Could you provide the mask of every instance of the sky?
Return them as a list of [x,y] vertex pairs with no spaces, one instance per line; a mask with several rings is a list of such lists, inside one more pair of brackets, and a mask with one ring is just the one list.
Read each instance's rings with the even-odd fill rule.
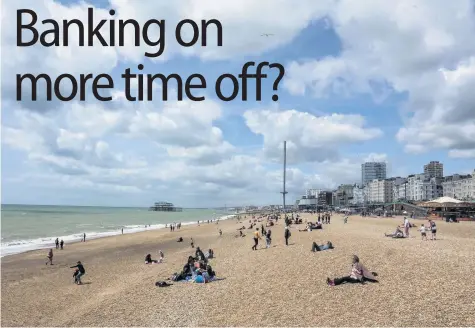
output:
[[[98,1],[21,0],[2,2],[2,86],[1,107],[2,203],[101,206],[148,206],[157,201],[169,201],[184,207],[209,207],[281,204],[283,141],[287,140],[287,202],[292,203],[309,188],[332,189],[343,183],[359,183],[361,178],[361,164],[365,161],[387,161],[389,176],[404,176],[423,172],[423,165],[433,160],[442,161],[445,175],[472,172],[475,168],[475,17],[473,1],[467,0],[360,0],[290,0],[168,1],[102,0]],[[142,24],[151,19],[165,20],[165,50],[157,59],[144,57],[146,51],[156,51],[158,47],[134,46],[131,30],[125,32],[125,46],[105,47],[78,47],[78,34],[71,33],[69,47],[16,46],[16,9],[33,8],[39,17],[35,27],[41,32],[52,27],[41,22],[46,19],[79,19],[87,25],[87,10],[94,7],[94,19],[135,19]],[[37,101],[25,100],[32,92],[25,86],[23,101],[16,101],[16,74],[47,73],[53,78],[61,74],[108,74],[114,78],[113,102],[101,102],[94,99],[90,89],[86,90],[87,101],[46,101],[42,90]],[[171,82],[170,99],[162,100],[160,82],[153,87],[154,100],[134,103],[125,99],[121,74],[128,68],[137,73],[138,64],[144,64],[143,74],[179,74],[185,79],[196,72],[206,77],[207,89],[196,93],[206,97],[206,101],[176,100],[177,91]],[[281,63],[286,69],[277,92],[272,91],[277,69],[263,68],[268,77],[262,80],[262,101],[255,101],[256,82],[248,81],[248,100],[220,101],[214,90],[214,83],[221,74],[228,73],[238,76],[247,61]],[[183,19],[220,21],[223,28],[223,45],[217,46],[216,29],[207,30],[207,46],[180,47],[175,38],[175,26]],[[159,29],[150,29],[150,39],[158,39]],[[192,36],[190,29],[183,28],[183,38],[189,40]],[[224,84],[222,93],[231,94],[230,84]],[[117,12],[113,17],[109,15],[110,8]],[[65,94],[71,88],[63,84]],[[23,31],[25,40],[32,36]],[[279,100],[271,100],[276,92]]]

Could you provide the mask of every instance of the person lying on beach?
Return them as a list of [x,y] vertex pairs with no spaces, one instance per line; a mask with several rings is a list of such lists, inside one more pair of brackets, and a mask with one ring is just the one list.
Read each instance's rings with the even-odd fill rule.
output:
[[309,223],[307,223],[305,229],[299,229],[300,232],[311,232],[314,226],[313,224]]
[[398,225],[395,232],[391,234],[386,234],[385,232],[385,237],[398,238],[404,238],[404,234],[402,230],[401,230],[399,226]]
[[316,224],[314,224],[311,222],[309,222],[309,226],[311,230],[316,229],[323,229],[322,223],[317,221]]
[[182,237],[178,237],[180,238],[176,241],[179,242],[183,242],[183,238]]
[[44,264],[48,265],[48,263],[51,265],[53,265],[53,251],[54,250],[50,249],[47,255],[47,259],[48,259],[46,263]]
[[334,249],[333,245],[331,241],[329,241],[325,244],[321,245],[319,245],[315,242],[313,242],[312,247],[312,252],[322,251],[330,249]]
[[378,275],[374,272],[369,272],[360,262],[359,257],[353,254],[352,266],[350,274],[351,275],[340,278],[333,279],[327,278],[327,284],[330,286],[334,286],[339,285],[345,283],[365,283],[366,281],[371,282],[379,282],[375,277]]

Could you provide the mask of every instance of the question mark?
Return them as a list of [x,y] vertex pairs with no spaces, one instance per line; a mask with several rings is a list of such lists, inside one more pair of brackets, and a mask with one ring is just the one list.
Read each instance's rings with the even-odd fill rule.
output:
[[[279,74],[275,81],[274,82],[273,86],[273,90],[276,91],[278,90],[278,86],[280,82],[285,74],[285,70],[284,66],[278,63],[274,63],[268,66],[271,68],[278,68],[279,70]],[[274,101],[278,101],[279,98],[277,94],[275,94],[272,96],[272,100]]]

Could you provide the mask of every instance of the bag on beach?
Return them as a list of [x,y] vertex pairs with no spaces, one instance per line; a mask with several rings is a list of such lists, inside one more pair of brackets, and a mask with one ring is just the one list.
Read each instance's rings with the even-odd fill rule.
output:
[[160,287],[168,287],[173,285],[174,284],[170,284],[164,281],[157,281],[155,284],[155,286]]

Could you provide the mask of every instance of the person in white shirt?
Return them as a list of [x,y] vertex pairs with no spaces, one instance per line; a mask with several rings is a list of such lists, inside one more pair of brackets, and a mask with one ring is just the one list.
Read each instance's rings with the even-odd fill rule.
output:
[[405,237],[408,238],[409,236],[409,221],[406,216],[405,218],[404,216],[404,225]]
[[421,224],[421,228],[419,230],[421,233],[421,240],[425,240],[424,239],[427,241],[426,228],[424,224]]

